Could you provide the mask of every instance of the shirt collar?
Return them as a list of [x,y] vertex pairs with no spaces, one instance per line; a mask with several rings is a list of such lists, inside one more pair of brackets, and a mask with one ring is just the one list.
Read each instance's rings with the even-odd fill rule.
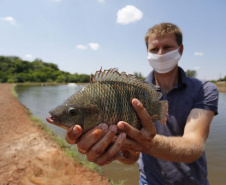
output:
[[[178,66],[178,72],[179,76],[178,74],[179,81],[178,79],[178,84],[176,84],[175,88],[187,87],[186,86],[187,82],[187,78],[186,74],[182,68]],[[156,84],[154,75],[154,71],[151,71],[147,78],[146,79],[147,82],[150,82],[158,87]]]

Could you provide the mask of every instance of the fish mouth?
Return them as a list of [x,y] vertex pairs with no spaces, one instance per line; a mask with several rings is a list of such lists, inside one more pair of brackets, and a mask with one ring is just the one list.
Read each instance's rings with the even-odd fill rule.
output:
[[46,118],[47,122],[49,122],[49,123],[62,128],[67,130],[68,128],[60,124],[61,123],[59,119],[58,120],[57,116],[55,116],[53,112],[50,111],[49,113],[51,116]]
[[52,124],[59,124],[59,119],[53,114],[54,113],[50,111],[49,113],[51,116],[46,118],[47,121]]

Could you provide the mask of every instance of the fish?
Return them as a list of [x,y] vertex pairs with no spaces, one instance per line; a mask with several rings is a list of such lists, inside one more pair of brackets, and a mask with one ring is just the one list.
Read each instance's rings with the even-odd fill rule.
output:
[[128,123],[132,126],[138,129],[142,128],[141,121],[131,103],[132,99],[136,98],[141,102],[153,121],[154,122],[158,120],[162,123],[166,124],[168,112],[168,100],[161,100],[162,94],[156,86],[151,83],[146,82],[133,75],[124,72],[120,73],[114,67],[106,70],[101,69],[93,75],[91,73],[90,82],[79,91],[75,93],[67,99],[61,104],[49,111],[50,117],[45,118],[48,122],[66,130],[74,125],[80,125],[82,128],[82,135],[101,123],[105,123],[109,126],[117,123],[120,121],[124,121]]

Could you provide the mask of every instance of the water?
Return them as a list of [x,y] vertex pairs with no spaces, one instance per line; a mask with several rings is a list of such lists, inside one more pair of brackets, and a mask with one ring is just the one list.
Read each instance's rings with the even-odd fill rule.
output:
[[[16,91],[18,94],[18,99],[28,108],[29,108],[33,115],[39,117],[44,122],[58,135],[65,135],[65,130],[62,129],[48,123],[45,119],[48,115],[49,117],[48,111],[66,99],[75,92],[81,89],[84,85],[76,85],[70,84],[69,86],[65,85],[49,86],[16,86]],[[226,126],[226,93],[220,93],[219,102],[219,115],[215,116],[211,125],[210,133],[209,137],[207,141],[206,152],[208,164],[208,169],[209,173],[208,178],[211,185],[226,185],[226,156],[225,158],[226,150],[226,138],[225,134]],[[138,185],[139,175],[137,164],[129,165],[124,165],[118,162],[114,162],[106,166],[102,167],[103,173],[106,176],[112,179],[116,182],[120,180],[124,180],[126,185]]]

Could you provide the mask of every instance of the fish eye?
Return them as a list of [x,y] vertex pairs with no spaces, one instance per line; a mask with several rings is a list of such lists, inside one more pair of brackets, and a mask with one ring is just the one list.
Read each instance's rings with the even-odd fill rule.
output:
[[77,113],[75,108],[72,107],[68,109],[69,115],[73,116],[77,115],[75,114]]

